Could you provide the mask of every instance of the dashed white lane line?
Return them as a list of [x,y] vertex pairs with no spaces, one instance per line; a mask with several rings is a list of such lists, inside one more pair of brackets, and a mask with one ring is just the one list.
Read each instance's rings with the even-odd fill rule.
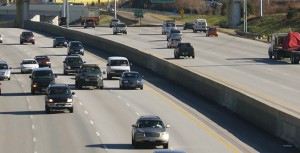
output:
[[31,106],[28,106],[28,109],[31,110]]
[[83,112],[86,114],[88,114],[88,112],[86,111]]
[[125,104],[128,106],[130,106],[130,104],[128,103]]
[[174,150],[174,148],[170,147],[170,150]]
[[99,138],[100,137],[100,133],[98,132],[96,132],[96,134]]
[[119,96],[117,97],[120,99],[123,97]]
[[33,131],[35,128],[35,126],[33,124],[32,127]]
[[92,121],[89,122],[93,125],[94,125],[94,122]]
[[80,102],[79,104],[82,106],[83,104]]
[[30,118],[33,119],[33,115],[30,115]]
[[136,114],[137,115],[139,116],[140,115],[137,111]]
[[36,138],[34,136],[33,138],[33,142],[36,142]]
[[74,97],[77,97],[77,95],[74,95]]

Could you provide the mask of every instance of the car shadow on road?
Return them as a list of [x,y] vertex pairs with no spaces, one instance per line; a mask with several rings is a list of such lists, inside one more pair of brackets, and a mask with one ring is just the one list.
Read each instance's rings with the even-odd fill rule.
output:
[[156,33],[154,34],[138,34],[141,35],[163,35],[160,33]]
[[147,41],[150,42],[156,42],[167,41],[165,39],[163,40],[157,40]]
[[45,54],[48,56],[67,56],[67,54]]
[[[121,149],[119,150],[124,149],[132,149],[137,150],[130,144],[93,144],[91,145],[86,145],[86,147],[96,148],[111,149]],[[150,145],[146,145],[148,146],[143,146],[140,148],[139,149],[147,150],[150,149],[157,149],[157,147]]]
[[3,44],[1,45],[22,45],[24,44],[16,43],[5,43]]
[[45,111],[43,110],[36,110],[34,111],[16,111],[4,112],[0,112],[0,115],[38,115],[45,114]]
[[8,93],[2,92],[2,94],[0,96],[9,96],[13,97],[18,96],[35,96],[30,93],[31,92],[17,93]]
[[257,65],[257,63],[263,63],[271,65],[284,65],[291,64],[288,61],[284,60],[278,60],[266,58],[228,58],[225,60],[235,61],[241,63],[253,63]]

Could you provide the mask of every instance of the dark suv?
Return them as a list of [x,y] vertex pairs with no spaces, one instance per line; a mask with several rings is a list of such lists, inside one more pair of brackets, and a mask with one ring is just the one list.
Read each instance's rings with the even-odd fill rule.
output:
[[20,38],[20,44],[26,43],[30,43],[35,44],[35,38],[33,33],[29,31],[25,31],[21,33]]
[[50,113],[53,110],[65,110],[65,109],[69,110],[70,113],[73,113],[73,96],[75,93],[71,91],[67,84],[50,84],[47,89],[45,97],[45,109],[46,113]]
[[67,53],[68,55],[81,54],[83,57],[84,53],[84,48],[82,42],[78,41],[70,41],[68,45]]
[[64,62],[63,60],[64,66],[63,64],[64,70],[63,72],[66,76],[69,73],[77,73],[77,72],[80,68],[85,62],[86,61],[83,61],[81,57],[77,55],[69,55],[71,56],[66,56]]
[[102,73],[104,74],[105,72],[101,72],[101,71],[100,67],[96,64],[83,64],[81,68],[79,70],[75,77],[75,87],[81,89],[83,85],[84,86],[91,86],[96,87],[102,89],[103,89],[104,86],[103,81],[103,77]]
[[162,145],[164,149],[168,149],[169,141],[169,134],[167,130],[166,129],[170,127],[169,125],[165,125],[159,116],[149,115],[147,116],[142,116],[137,120],[135,124],[132,125],[132,145],[136,148],[138,148],[141,144],[145,143],[155,145],[155,146]]
[[67,39],[66,39],[63,37],[55,37],[53,40],[53,48],[57,47],[58,46],[62,46],[67,47],[68,43],[67,45],[68,42]]
[[174,58],[175,58],[179,59],[181,57],[179,56],[190,57],[195,58],[195,55],[193,46],[189,43],[179,43],[174,50]]
[[88,19],[84,21],[84,28],[90,27],[95,28],[95,21],[91,19]]
[[36,92],[43,93],[41,92],[46,92],[46,90],[49,84],[55,83],[55,79],[56,75],[54,74],[51,68],[38,68],[34,69],[29,77],[30,79],[31,77],[31,94],[36,94]]

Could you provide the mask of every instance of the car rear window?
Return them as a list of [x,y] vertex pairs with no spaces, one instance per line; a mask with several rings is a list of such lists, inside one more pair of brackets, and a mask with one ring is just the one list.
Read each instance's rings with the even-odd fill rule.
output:
[[52,74],[53,75],[51,71],[37,71],[33,73],[32,78],[37,79],[41,78],[40,79],[46,78],[44,79],[47,79],[52,78]]
[[128,66],[129,64],[127,60],[111,60],[110,65],[113,66]]
[[7,64],[0,64],[0,69],[8,69],[8,68]]
[[52,95],[63,95],[70,94],[70,90],[69,92],[68,88],[64,87],[51,87],[49,90],[49,94]]
[[82,59],[78,58],[67,58],[66,61],[68,63],[82,63]]
[[36,64],[38,63],[34,60],[26,60],[21,63],[25,64]]

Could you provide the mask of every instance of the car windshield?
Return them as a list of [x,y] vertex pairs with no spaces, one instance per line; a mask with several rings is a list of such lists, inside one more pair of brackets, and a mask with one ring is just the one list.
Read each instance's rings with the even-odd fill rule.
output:
[[32,78],[36,79],[39,78],[44,79],[42,78],[49,79],[47,78],[52,78],[52,72],[50,71],[37,71],[33,73]]
[[129,64],[127,60],[111,60],[111,61],[110,65],[113,66],[128,66]]
[[72,43],[71,46],[74,47],[82,47],[82,44],[80,43]]
[[66,39],[64,38],[60,37],[55,39],[58,41],[64,41]]
[[179,46],[177,47],[191,47],[191,44],[189,43],[182,43],[177,45]]
[[6,64],[0,64],[0,69],[8,69],[8,65]]
[[21,63],[23,64],[36,64],[38,63],[34,60],[26,60]]
[[152,120],[142,120],[138,122],[137,125],[138,128],[164,128],[164,125],[162,121]]
[[33,34],[28,32],[26,33],[21,34],[24,36],[32,36]]
[[83,59],[77,58],[70,58],[66,59],[66,62],[69,63],[83,63],[82,60]]
[[124,73],[122,77],[125,78],[139,78],[140,77],[138,73]]
[[51,87],[49,91],[49,94],[52,95],[65,95],[70,94],[70,90],[69,92],[68,88],[64,87]]
[[173,23],[168,23],[167,22],[166,27],[175,27],[175,24]]
[[171,39],[171,41],[181,41],[181,39]]
[[46,56],[36,56],[35,59],[37,60],[41,60],[48,59],[48,57]]
[[85,73],[90,73],[99,74],[101,72],[99,68],[97,67],[86,67],[81,71]]
[[120,27],[126,27],[126,25],[124,24],[118,24],[115,26]]

